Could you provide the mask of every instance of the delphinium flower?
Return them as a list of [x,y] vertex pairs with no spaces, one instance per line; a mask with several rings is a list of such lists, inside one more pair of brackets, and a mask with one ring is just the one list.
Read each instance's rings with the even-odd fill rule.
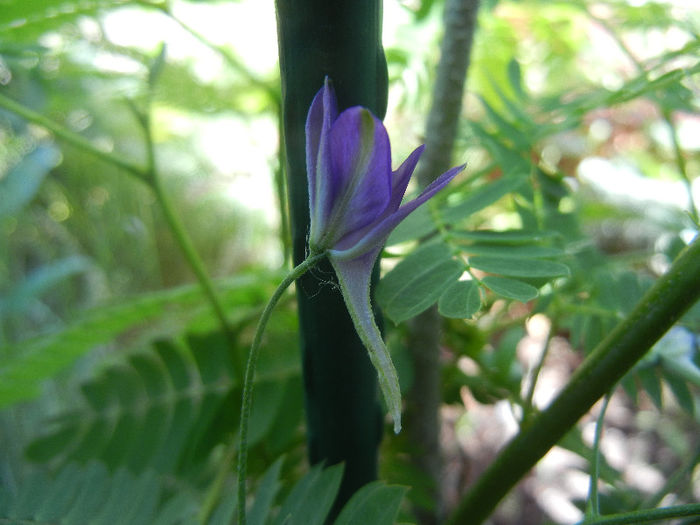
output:
[[[389,234],[406,216],[444,187],[464,166],[452,168],[436,179],[414,200],[401,205],[407,186],[424,148],[415,149],[396,171],[392,171],[389,139],[383,124],[366,107],[352,107],[339,114],[336,99],[330,82],[327,78],[324,85],[314,98],[308,114],[306,126],[306,153],[309,195],[310,227],[308,256],[283,279],[264,309],[257,326],[246,367],[242,398],[238,463],[238,498],[242,503],[246,498],[247,441],[255,368],[264,330],[274,307],[289,286],[326,256],[334,267],[349,314],[379,376],[379,384],[394,422],[394,430],[398,433],[401,428],[401,399],[397,374],[374,318],[370,303],[370,279],[373,266]],[[245,505],[239,505],[238,518],[241,525],[246,523]]]
[[348,108],[339,114],[335,95],[330,82],[328,78],[312,102],[306,122],[306,153],[310,214],[309,255],[326,254],[336,272],[344,300],[357,332],[378,374],[380,386],[394,423],[394,430],[398,433],[401,427],[401,399],[397,374],[374,318],[370,303],[370,280],[373,266],[389,234],[409,214],[443,188],[464,166],[455,167],[442,174],[415,199],[401,205],[407,186],[424,148],[420,146],[409,155],[396,171],[392,171],[390,144],[384,124],[367,109],[359,106]]

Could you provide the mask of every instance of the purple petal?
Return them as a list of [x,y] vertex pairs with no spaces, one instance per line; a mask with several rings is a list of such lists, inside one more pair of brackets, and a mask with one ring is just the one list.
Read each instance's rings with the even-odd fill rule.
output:
[[397,210],[380,221],[367,232],[360,241],[353,245],[347,245],[347,249],[333,249],[329,250],[329,254],[340,259],[351,259],[362,256],[363,254],[375,249],[381,249],[386,239],[393,230],[405,217],[447,185],[456,175],[464,169],[465,164],[451,169],[441,175],[427,187],[424,190],[417,198],[403,205]]
[[330,153],[328,136],[333,123],[337,119],[338,113],[336,97],[330,81],[327,76],[324,85],[315,96],[309,110],[306,123],[306,157],[310,212],[313,224],[315,222],[317,227],[323,227],[323,220],[320,216],[314,222],[313,217],[319,213],[319,199],[322,193],[321,188],[323,184],[324,175],[330,167]]
[[331,181],[324,181],[329,191],[323,198],[333,207],[333,221],[336,232],[335,241],[352,232],[369,224],[384,212],[391,198],[391,157],[389,139],[382,122],[366,109],[359,107],[353,107],[341,113],[331,128],[330,137],[332,156]]
[[400,205],[411,177],[420,158],[425,148],[424,144],[415,149],[393,174],[392,181],[392,191],[391,200],[387,210],[393,211],[398,209]]
[[343,297],[358,334],[368,351],[370,359],[378,374],[379,384],[389,411],[394,422],[394,432],[399,433],[401,429],[401,395],[397,375],[389,353],[383,341],[371,308],[369,291],[371,272],[380,249],[376,249],[358,258],[351,260],[337,260],[331,256],[329,258],[337,274]]

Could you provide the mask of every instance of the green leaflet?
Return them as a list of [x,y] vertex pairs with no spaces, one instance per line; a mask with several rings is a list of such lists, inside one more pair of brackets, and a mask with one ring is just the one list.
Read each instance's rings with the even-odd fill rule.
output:
[[488,276],[481,280],[486,286],[494,292],[504,297],[517,300],[523,302],[528,302],[538,296],[538,290],[534,287],[526,283],[512,279],[501,277]]
[[440,296],[438,303],[438,309],[440,314],[446,317],[455,318],[470,318],[480,310],[481,306],[481,299],[478,285],[473,281],[456,281]]
[[385,314],[396,323],[406,320],[422,312],[436,302],[440,296],[463,272],[463,264],[452,257],[450,250],[446,245],[438,243],[430,243],[413,252],[404,259],[382,279],[377,289],[376,297],[382,306]]
[[568,267],[560,263],[549,261],[533,259],[517,258],[505,258],[489,256],[474,256],[469,258],[469,262],[470,266],[486,272],[513,277],[560,277],[569,275],[569,271]]

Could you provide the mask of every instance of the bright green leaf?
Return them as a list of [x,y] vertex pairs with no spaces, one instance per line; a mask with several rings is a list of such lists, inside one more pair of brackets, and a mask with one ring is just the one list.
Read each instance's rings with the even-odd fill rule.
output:
[[388,486],[378,481],[366,485],[356,492],[343,509],[335,522],[335,525],[393,525],[402,500],[408,488],[400,486]]
[[474,256],[469,258],[469,264],[473,267],[491,273],[515,277],[556,277],[569,275],[569,271],[568,267],[560,263],[544,260],[512,258],[508,259],[499,257],[485,256]]
[[470,318],[481,308],[481,299],[478,285],[473,281],[458,281],[450,285],[440,297],[438,303],[439,313],[445,317],[456,318]]
[[504,297],[524,302],[529,301],[537,297],[538,291],[535,287],[517,280],[500,277],[488,276],[482,279],[483,284],[485,285],[495,293]]

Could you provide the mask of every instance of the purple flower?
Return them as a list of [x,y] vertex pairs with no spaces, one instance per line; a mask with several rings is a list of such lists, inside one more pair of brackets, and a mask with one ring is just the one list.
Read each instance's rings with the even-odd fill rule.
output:
[[330,81],[326,79],[325,83],[312,102],[306,122],[306,150],[310,211],[309,249],[311,254],[326,253],[336,272],[345,302],[359,336],[368,350],[370,358],[378,373],[380,386],[394,422],[395,432],[400,432],[401,399],[397,375],[375,322],[370,305],[369,286],[373,265],[391,231],[410,213],[444,187],[464,166],[453,168],[441,175],[415,199],[401,206],[401,202],[412,174],[424,148],[415,149],[396,171],[392,171],[390,145],[387,133],[381,121],[364,107],[352,107],[338,114],[337,103]]

